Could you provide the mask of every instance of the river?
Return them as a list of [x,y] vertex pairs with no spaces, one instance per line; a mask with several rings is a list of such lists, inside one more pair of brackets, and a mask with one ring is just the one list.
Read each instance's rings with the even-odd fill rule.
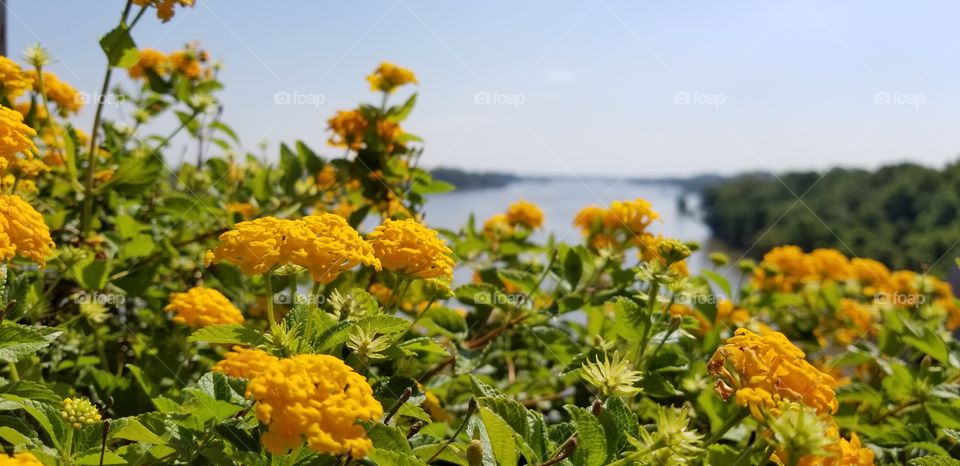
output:
[[[478,228],[492,215],[504,211],[511,202],[524,199],[539,205],[544,212],[545,222],[543,230],[533,239],[543,241],[550,232],[561,242],[576,243],[581,240],[580,230],[571,225],[576,213],[587,204],[608,205],[611,201],[642,198],[650,202],[662,218],[650,227],[651,232],[685,241],[695,241],[706,247],[710,238],[709,228],[698,218],[692,215],[680,213],[678,200],[683,196],[689,206],[696,207],[696,198],[683,190],[679,184],[653,183],[638,183],[622,180],[618,182],[614,179],[579,179],[559,178],[544,180],[526,180],[515,182],[503,187],[456,191],[430,197],[425,208],[426,223],[433,227],[456,230],[465,225],[471,213],[475,214]],[[708,248],[704,247],[687,260],[692,273],[708,265]]]

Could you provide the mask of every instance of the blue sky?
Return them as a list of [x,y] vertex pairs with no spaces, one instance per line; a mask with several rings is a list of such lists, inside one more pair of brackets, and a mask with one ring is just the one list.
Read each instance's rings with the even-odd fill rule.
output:
[[[363,78],[383,59],[414,69],[420,81],[418,107],[405,128],[427,139],[424,164],[536,174],[646,176],[710,173],[729,174],[747,170],[827,169],[836,165],[872,167],[908,159],[937,167],[956,158],[960,144],[960,86],[960,38],[955,31],[960,5],[954,2],[836,1],[675,2],[597,1],[307,1],[199,0],[193,9],[180,10],[169,24],[146,17],[133,32],[139,46],[171,51],[195,39],[223,64],[225,116],[250,150],[265,139],[273,156],[279,142],[300,139],[332,156],[340,153],[326,147],[325,120],[338,109],[374,99]],[[123,1],[9,0],[9,50],[14,57],[38,40],[60,59],[51,69],[84,91],[98,90],[105,61],[96,39],[115,25]],[[320,105],[276,104],[275,93],[324,96]],[[77,119],[87,128],[93,109],[87,108]]]

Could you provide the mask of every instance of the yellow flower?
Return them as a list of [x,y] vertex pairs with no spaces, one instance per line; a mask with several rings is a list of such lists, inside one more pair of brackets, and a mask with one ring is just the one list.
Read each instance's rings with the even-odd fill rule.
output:
[[330,283],[342,272],[361,264],[371,266],[379,270],[381,264],[373,254],[373,249],[343,218],[334,214],[324,213],[295,220],[285,220],[268,217],[239,223],[219,238],[221,244],[207,254],[206,262],[225,261],[238,265],[244,274],[253,275],[265,273],[277,266],[289,264],[299,265],[309,270],[314,280],[321,283]]
[[382,62],[380,66],[370,75],[366,77],[371,86],[371,90],[375,92],[380,91],[391,93],[398,87],[411,83],[417,83],[416,77],[412,71],[387,62]]
[[335,167],[331,164],[326,164],[320,172],[316,174],[316,181],[318,188],[326,190],[333,186],[337,180]]
[[451,256],[452,252],[434,230],[430,229],[411,219],[399,220],[399,221],[388,219],[368,235],[368,240],[372,246],[375,254],[385,269],[401,274],[423,279],[440,278],[452,279],[454,262]]
[[184,50],[176,51],[170,54],[170,61],[177,72],[192,80],[200,77],[202,73],[201,63],[205,61],[206,53],[197,49],[197,45],[190,45]]
[[741,406],[748,407],[755,418],[762,421],[764,409],[776,416],[781,401],[793,401],[802,403],[822,414],[835,412],[839,406],[835,394],[836,382],[832,376],[822,372],[805,360],[805,353],[795,346],[780,332],[766,331],[759,335],[741,327],[715,352],[708,365],[710,373],[718,378],[716,389],[725,399],[734,393],[736,403]]
[[745,309],[737,308],[731,300],[727,299],[722,299],[717,302],[717,306],[716,323],[723,323],[742,324],[750,321],[750,313]]
[[508,222],[512,226],[522,226],[531,229],[539,228],[543,224],[544,216],[542,210],[536,205],[525,200],[521,200],[510,205],[506,214]]
[[38,150],[31,138],[37,135],[34,130],[23,123],[23,116],[18,112],[9,108],[0,106],[0,173],[4,172],[9,165],[17,159],[17,154],[23,153],[27,158],[32,158],[32,154]]
[[174,7],[177,5],[184,7],[193,6],[196,0],[133,0],[133,3],[142,7],[154,6],[157,10],[157,17],[163,22],[167,22],[175,15]]
[[2,94],[11,102],[28,90],[32,89],[33,83],[31,77],[23,71],[20,65],[6,57],[0,55],[0,82],[3,88]]
[[245,322],[241,312],[222,294],[218,290],[202,287],[195,287],[185,292],[178,292],[170,294],[170,303],[163,309],[167,312],[174,313],[173,321],[190,327],[197,328],[220,324],[239,324]]
[[0,454],[0,466],[44,466],[44,464],[37,459],[34,455],[28,452],[20,452],[10,455],[4,454]]
[[286,241],[288,250],[285,255],[289,257],[289,262],[307,268],[311,273],[314,280],[321,283],[330,283],[342,272],[361,264],[380,269],[380,262],[375,256],[373,248],[351,227],[343,217],[325,213],[306,217],[296,222],[299,227],[291,230]]
[[595,205],[589,205],[580,210],[576,215],[574,221],[574,225],[581,228],[585,236],[588,235],[599,228],[603,225],[603,220],[606,215],[606,209]]
[[85,426],[96,424],[101,420],[101,415],[95,406],[88,400],[84,398],[67,398],[63,400],[63,409],[60,413],[62,418],[74,429],[79,429]]
[[849,259],[842,253],[834,249],[820,248],[812,251],[808,256],[810,263],[810,273],[818,279],[823,280],[843,281],[849,279],[851,275],[851,268]]
[[229,203],[226,209],[228,214],[232,214],[237,213],[243,218],[250,218],[256,215],[258,211],[257,207],[250,203]]
[[234,346],[231,351],[225,354],[223,359],[216,363],[212,368],[213,371],[219,372],[232,377],[250,379],[259,375],[265,371],[269,366],[280,360],[274,356],[259,349],[249,349],[237,346]]
[[363,145],[363,139],[368,127],[368,123],[363,114],[356,110],[338,110],[336,115],[328,120],[328,128],[333,134],[328,141],[331,146],[347,148],[353,150],[359,150]]
[[483,233],[486,238],[491,241],[510,236],[513,234],[513,229],[505,214],[495,214],[486,221],[483,226]]
[[29,204],[19,197],[14,195],[0,195],[0,260],[7,261],[17,255],[28,258],[41,266],[45,266],[45,258],[49,256],[54,245],[47,226],[44,222],[42,215]]
[[128,69],[128,73],[131,78],[138,79],[147,77],[147,69],[160,76],[165,76],[170,73],[171,67],[170,58],[164,53],[152,48],[147,48],[139,51],[139,57],[136,63]]
[[13,164],[13,172],[23,178],[32,178],[37,176],[42,173],[49,171],[50,167],[40,159],[28,158],[30,159],[16,159]]
[[753,280],[756,285],[768,291],[776,291],[791,292],[795,290],[810,273],[810,264],[801,248],[791,245],[774,248],[764,255],[761,266],[756,268]]
[[616,229],[624,229],[631,235],[641,235],[653,221],[659,218],[659,214],[652,209],[652,205],[646,200],[638,198],[634,200],[618,201],[612,201],[609,209],[605,212],[604,221],[605,226]]
[[[84,102],[77,90],[67,83],[60,80],[53,72],[43,72],[43,87],[48,99],[55,103],[62,115],[79,112],[82,107]],[[33,69],[27,72],[33,81],[34,90],[40,92],[40,83],[36,73]]]
[[372,390],[366,379],[337,358],[327,355],[303,354],[269,363],[262,373],[253,377],[247,385],[247,395],[256,401],[255,410],[257,417],[268,428],[261,438],[268,451],[274,454],[283,454],[300,447],[304,439],[310,448],[320,453],[349,454],[355,458],[363,458],[372,447],[372,443],[366,436],[366,430],[356,421],[374,421],[383,415],[383,408],[373,396]]
[[425,395],[424,400],[421,406],[429,415],[434,422],[449,422],[454,418],[443,408],[439,399],[436,394],[430,391],[425,391],[424,394]]
[[835,424],[828,428],[826,436],[832,443],[825,448],[826,452],[822,455],[808,455],[800,458],[796,465],[801,466],[873,466],[875,457],[873,450],[862,446],[858,436],[851,432],[849,440],[842,438]]

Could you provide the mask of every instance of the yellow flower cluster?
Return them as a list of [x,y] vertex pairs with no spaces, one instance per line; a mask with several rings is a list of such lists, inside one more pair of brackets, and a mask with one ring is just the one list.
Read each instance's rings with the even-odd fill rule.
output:
[[509,206],[506,215],[508,223],[512,226],[521,226],[530,229],[535,229],[542,226],[544,219],[544,215],[542,211],[537,205],[525,200],[521,200],[514,203]]
[[258,349],[249,349],[238,346],[234,346],[231,351],[225,354],[223,359],[218,362],[213,366],[212,370],[232,377],[250,379],[262,373],[272,364],[276,363],[279,359],[270,354]]
[[841,437],[835,424],[827,430],[827,437],[833,442],[825,448],[826,454],[822,456],[814,455],[808,455],[799,459],[796,466],[873,466],[875,457],[872,450],[862,445],[856,433],[851,432],[849,441]]
[[434,230],[430,229],[411,219],[399,220],[388,219],[368,235],[368,242],[372,245],[375,256],[379,259],[385,269],[400,274],[423,279],[442,278],[452,280],[454,262],[451,257],[452,252]]
[[[863,296],[873,299],[876,303],[884,303],[907,308],[917,307],[925,302],[925,295],[930,295],[932,303],[946,312],[948,329],[960,328],[960,306],[949,284],[929,275],[920,275],[908,270],[891,271],[880,262],[870,259],[857,258],[849,259],[840,252],[832,249],[817,249],[809,253],[796,246],[781,246],[767,252],[759,266],[755,269],[752,281],[755,287],[766,291],[793,292],[810,283],[818,283],[826,281],[843,282],[854,282],[861,287]],[[865,313],[848,308],[845,317],[849,318],[862,330],[867,327]],[[860,315],[855,318],[849,312],[856,312]]]
[[6,57],[0,55],[0,83],[3,86],[2,95],[6,97],[10,103],[25,92],[31,89],[33,85],[32,77],[24,72],[20,65]]
[[805,360],[805,353],[795,346],[781,333],[768,330],[759,335],[741,327],[716,352],[710,360],[708,367],[711,374],[718,378],[715,389],[725,400],[734,394],[737,405],[748,408],[755,418],[762,421],[765,410],[776,417],[781,401],[800,402],[822,414],[835,412],[838,407],[835,391],[837,384],[833,377],[822,372]]
[[197,328],[220,324],[236,324],[243,323],[244,319],[240,311],[222,294],[218,291],[210,288],[200,287],[195,287],[185,292],[178,292],[170,294],[170,303],[163,309],[167,312],[176,314],[171,318],[174,322]]
[[196,0],[133,0],[134,4],[145,8],[149,6],[154,6],[157,10],[157,17],[163,22],[168,22],[174,16],[175,12],[174,8],[178,5],[184,7],[193,6]]
[[[43,72],[43,88],[48,99],[56,104],[61,115],[65,115],[79,112],[84,103],[78,91],[69,84],[59,79],[57,75],[51,72]],[[40,82],[34,69],[26,72],[33,82],[34,91],[40,92]]]
[[412,83],[418,83],[414,74],[411,70],[393,64],[388,62],[382,62],[376,70],[370,75],[366,77],[371,86],[371,91],[382,91],[388,93],[393,93],[397,87]]
[[254,205],[250,203],[230,203],[226,206],[226,210],[228,214],[232,214],[237,213],[243,218],[251,218],[257,214],[258,208]]
[[139,51],[139,56],[137,62],[128,69],[128,73],[131,78],[138,79],[145,79],[148,75],[148,70],[160,76],[166,76],[171,71],[171,65],[169,57],[164,53],[152,48],[146,48]]
[[374,255],[374,250],[347,222],[344,218],[334,214],[324,213],[295,220],[289,220],[265,217],[236,224],[233,229],[219,236],[220,244],[212,251],[208,251],[206,259],[207,266],[216,261],[225,261],[238,265],[243,273],[250,275],[263,274],[280,265],[292,264],[301,266],[309,270],[314,280],[321,283],[330,283],[342,272],[361,264],[380,269],[380,262]]
[[253,375],[247,386],[247,395],[256,401],[255,410],[257,417],[269,429],[260,438],[270,453],[281,454],[300,447],[304,439],[313,451],[335,454],[349,454],[355,458],[363,458],[372,447],[372,442],[366,436],[366,431],[357,421],[374,421],[383,415],[383,408],[373,396],[372,390],[366,379],[337,358],[327,355],[304,354],[272,361],[258,374]]
[[483,224],[483,234],[491,241],[495,241],[512,236],[516,230],[515,227],[521,227],[530,230],[542,227],[544,216],[542,210],[535,204],[525,200],[521,200],[513,203],[509,206],[506,213],[499,213],[492,216]]
[[338,110],[336,115],[328,120],[328,125],[329,129],[333,134],[328,141],[332,146],[345,148],[353,150],[360,150],[363,146],[363,139],[368,127],[368,122],[364,115],[358,110]]
[[506,214],[498,213],[486,220],[483,226],[483,234],[491,241],[495,241],[499,239],[513,236],[514,230],[508,219]]
[[31,138],[36,135],[35,131],[23,123],[23,116],[18,112],[9,108],[0,106],[0,174],[6,172],[9,166],[15,164],[18,159],[18,154],[22,154],[28,159],[32,158],[37,149]]
[[646,230],[652,222],[659,218],[659,214],[652,209],[652,205],[646,200],[638,198],[634,200],[613,201],[608,208],[592,205],[585,207],[579,211],[574,220],[574,225],[580,228],[590,244],[597,249],[617,249],[631,246],[641,246],[650,242],[654,238]]
[[101,420],[101,415],[95,406],[88,400],[84,398],[67,398],[63,400],[63,408],[60,413],[62,418],[74,429],[79,429],[85,426],[96,424]]
[[20,452],[9,455],[0,452],[0,466],[44,466],[44,464],[37,459],[32,453],[26,452]]
[[49,256],[54,245],[48,227],[44,222],[42,215],[38,212],[28,203],[16,195],[0,195],[0,260],[7,262],[16,255],[28,258],[41,266],[45,266],[45,258]]
[[188,44],[186,49],[175,51],[168,55],[154,49],[149,48],[141,50],[137,62],[128,69],[129,77],[136,79],[147,79],[149,70],[159,76],[165,76],[174,71],[187,78],[193,80],[200,78],[205,72],[201,65],[209,59],[206,51],[199,50],[196,44]]

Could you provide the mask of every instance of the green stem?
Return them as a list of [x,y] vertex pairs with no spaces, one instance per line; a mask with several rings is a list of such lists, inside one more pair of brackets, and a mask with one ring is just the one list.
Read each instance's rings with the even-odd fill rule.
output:
[[[107,94],[113,70],[109,58],[100,93],[97,99],[97,103],[92,130],[91,130],[84,190],[84,195],[81,216],[81,235],[87,236],[92,225],[94,174],[96,169],[97,139],[105,100],[103,96]],[[127,0],[118,26],[124,26],[132,5],[132,0]],[[144,8],[138,16],[142,15]]]
[[316,317],[316,312],[318,308],[318,297],[323,285],[319,282],[314,282],[309,298],[311,301],[309,308],[309,313],[306,320],[303,335],[298,346],[298,352],[302,352],[304,343],[308,344],[308,348],[312,350],[313,322]]
[[436,299],[432,299],[434,300],[429,301],[426,307],[419,313],[417,315],[411,323],[407,330],[408,333],[413,329],[415,325],[424,315],[436,301]]
[[738,424],[749,415],[749,410],[746,408],[741,408],[734,416],[730,418],[715,432],[704,442],[703,446],[706,447],[718,441],[732,428]]
[[74,430],[72,426],[68,426],[66,436],[62,453],[62,460],[65,465],[69,465],[72,464],[72,451],[74,435]]
[[653,320],[652,318],[659,292],[660,284],[658,279],[654,278],[650,288],[648,296],[647,311],[645,316],[646,320],[646,325],[644,329],[635,351],[635,367],[639,369],[639,365],[647,346],[653,325]]
[[16,382],[20,380],[19,373],[14,362],[9,362],[8,364],[9,374],[11,381]]

